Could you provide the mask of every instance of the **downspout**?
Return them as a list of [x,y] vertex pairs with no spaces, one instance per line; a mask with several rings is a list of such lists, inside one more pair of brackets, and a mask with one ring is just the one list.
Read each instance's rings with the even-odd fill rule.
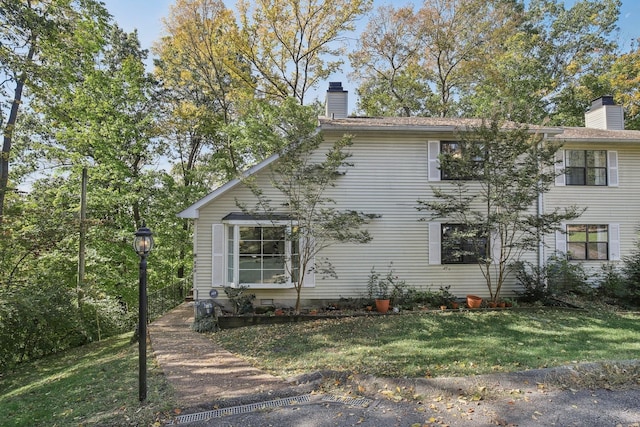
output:
[[[540,234],[538,230],[538,267],[543,269],[544,263],[544,236]],[[539,219],[544,212],[544,193],[541,191],[539,191],[538,196],[537,210],[536,214]],[[541,146],[547,138],[548,134],[544,132],[542,141],[540,142]]]

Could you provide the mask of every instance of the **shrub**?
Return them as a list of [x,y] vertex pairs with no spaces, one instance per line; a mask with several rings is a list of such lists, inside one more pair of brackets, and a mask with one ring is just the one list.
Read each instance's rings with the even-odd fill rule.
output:
[[63,287],[51,285],[22,284],[0,290],[0,364],[0,368],[10,367],[17,363],[55,353],[84,343],[81,324],[74,293]]
[[560,296],[572,294],[579,295],[588,295],[593,294],[594,288],[588,282],[588,277],[581,263],[572,263],[564,256],[552,256],[547,260],[546,269],[546,275],[549,292],[554,296]]
[[250,294],[246,293],[248,286],[240,286],[236,288],[230,287],[225,287],[224,291],[228,298],[232,306],[233,313],[237,315],[238,314],[253,313],[253,301],[256,297],[255,294]]
[[624,305],[633,306],[640,306],[640,246],[630,256],[624,257],[623,262],[622,272],[624,279],[624,286],[619,291],[619,298],[623,303]]
[[514,264],[513,269],[516,278],[523,290],[523,292],[519,293],[520,299],[525,302],[531,302],[542,301],[548,298],[550,294],[547,284],[546,275],[546,268],[524,261],[519,261]]

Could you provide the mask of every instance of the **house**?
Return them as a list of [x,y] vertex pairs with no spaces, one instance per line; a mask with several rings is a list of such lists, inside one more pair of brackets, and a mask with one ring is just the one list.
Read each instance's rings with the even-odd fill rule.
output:
[[[438,158],[441,148],[455,140],[458,133],[471,126],[478,126],[481,121],[473,119],[416,117],[402,118],[347,117],[347,93],[339,83],[331,83],[328,92],[325,115],[318,120],[327,145],[346,134],[354,135],[351,161],[354,165],[329,192],[340,208],[379,214],[366,226],[374,240],[366,244],[336,244],[324,250],[322,256],[330,259],[338,278],[324,279],[308,271],[302,292],[303,306],[345,298],[366,296],[368,278],[372,268],[385,275],[392,262],[394,272],[409,285],[423,290],[449,286],[452,293],[460,297],[469,293],[488,297],[485,282],[476,264],[460,260],[451,264],[442,256],[443,222],[420,221],[426,215],[416,209],[416,200],[429,198],[433,187],[443,180]],[[539,198],[537,209],[576,205],[588,208],[579,219],[563,226],[569,232],[546,236],[538,251],[527,255],[529,261],[541,263],[557,251],[570,254],[589,268],[599,271],[601,263],[617,263],[635,249],[637,232],[640,223],[640,131],[625,131],[622,107],[615,105],[611,97],[603,97],[594,101],[586,117],[587,127],[530,127],[549,141],[561,141],[564,145],[558,153],[558,167],[567,171],[559,175],[553,188]],[[273,280],[276,272],[254,265],[252,271],[243,271],[239,241],[245,239],[278,244],[282,251],[290,253],[291,244],[274,225],[243,214],[237,206],[236,200],[252,203],[254,196],[241,180],[236,179],[221,186],[179,214],[194,221],[194,299],[208,299],[211,290],[215,288],[224,301],[223,286],[247,285],[256,296],[256,304],[293,306],[296,294],[289,278]],[[281,196],[270,186],[269,169],[279,158],[275,155],[246,171],[245,176],[252,176],[268,197],[274,200]],[[503,286],[502,295],[509,295],[520,289],[513,279]]]

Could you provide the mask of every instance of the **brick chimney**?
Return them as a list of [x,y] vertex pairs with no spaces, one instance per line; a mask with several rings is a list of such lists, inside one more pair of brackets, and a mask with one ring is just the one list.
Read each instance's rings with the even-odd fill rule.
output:
[[340,82],[330,82],[326,97],[325,110],[325,115],[327,118],[336,119],[347,118],[348,114],[348,91],[343,90],[342,83]]
[[590,108],[585,114],[585,126],[591,128],[609,130],[624,130],[624,116],[623,107],[615,104],[612,96],[608,95],[593,100]]

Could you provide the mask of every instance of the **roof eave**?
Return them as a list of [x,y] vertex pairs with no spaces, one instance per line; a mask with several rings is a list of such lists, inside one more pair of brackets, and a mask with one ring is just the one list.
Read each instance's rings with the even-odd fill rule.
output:
[[236,178],[224,184],[202,198],[184,210],[177,214],[178,217],[188,219],[198,219],[201,208],[219,197],[239,184],[244,179],[262,170],[278,159],[280,157],[277,153],[243,172],[240,178]]

